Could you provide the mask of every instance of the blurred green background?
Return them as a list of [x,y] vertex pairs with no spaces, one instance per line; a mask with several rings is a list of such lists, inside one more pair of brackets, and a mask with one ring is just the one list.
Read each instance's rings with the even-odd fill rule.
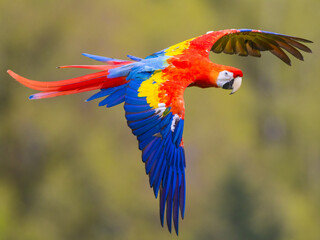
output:
[[200,0],[152,1],[106,0],[84,1],[0,0],[0,119],[0,239],[10,240],[116,239],[169,239],[177,237],[161,227],[158,215],[158,202],[149,186],[135,138],[127,127],[122,106],[111,109],[99,108],[97,102],[83,103],[93,93],[87,93],[31,102],[26,97],[35,92],[18,84],[7,75],[6,70],[11,69],[28,78],[49,81],[71,78],[89,72],[81,70],[57,70],[55,66],[73,64],[96,64],[96,62],[81,56],[82,52],[124,59],[127,54],[143,57],[174,44],[209,31],[230,28],[253,28],[293,35],[313,40],[315,44],[310,44],[314,54],[305,54],[305,63],[294,59],[290,68],[269,53],[265,53],[261,59],[221,55],[210,57],[216,62],[240,68],[244,71],[243,86],[237,94],[229,96],[229,92],[217,89],[188,89],[185,94],[186,112],[184,139],[187,158],[187,196],[185,220],[181,222],[179,239],[256,240],[320,240],[320,152],[319,41],[320,37],[319,18],[320,0],[260,0],[224,1]]

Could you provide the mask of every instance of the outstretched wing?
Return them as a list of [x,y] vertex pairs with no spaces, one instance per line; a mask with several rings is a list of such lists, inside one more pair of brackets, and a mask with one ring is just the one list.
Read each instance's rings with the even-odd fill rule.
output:
[[311,53],[311,50],[300,42],[307,43],[313,43],[311,41],[301,38],[265,31],[246,29],[233,29],[227,30],[213,32],[209,32],[191,41],[191,47],[198,49],[208,54],[210,50],[216,53],[238,54],[240,56],[248,56],[261,57],[261,51],[269,51],[290,66],[291,62],[288,56],[283,50],[285,50],[300,60],[303,60],[303,57],[299,50]]
[[174,97],[167,89],[165,85],[170,83],[161,70],[148,72],[144,71],[141,72],[133,70],[133,75],[127,87],[124,106],[127,122],[133,133],[137,138],[139,142],[139,149],[142,150],[142,160],[145,164],[146,173],[149,175],[150,188],[152,186],[156,199],[160,190],[160,219],[163,227],[165,210],[166,207],[166,219],[168,228],[171,233],[172,221],[173,218],[175,230],[178,235],[179,210],[183,220],[184,216],[185,202],[185,157],[182,139],[184,120],[183,88],[176,89]]

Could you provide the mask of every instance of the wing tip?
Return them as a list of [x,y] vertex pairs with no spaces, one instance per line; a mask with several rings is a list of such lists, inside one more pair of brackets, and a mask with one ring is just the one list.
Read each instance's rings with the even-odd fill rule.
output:
[[175,226],[175,232],[178,237],[179,235],[179,226]]
[[292,37],[290,36],[291,39],[302,42],[307,43],[315,43],[313,41],[303,38],[296,37]]

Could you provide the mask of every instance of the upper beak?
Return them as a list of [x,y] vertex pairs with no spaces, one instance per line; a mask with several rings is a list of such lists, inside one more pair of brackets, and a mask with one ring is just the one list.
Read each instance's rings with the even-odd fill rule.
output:
[[242,78],[240,77],[236,77],[233,82],[232,87],[232,93],[231,91],[230,95],[233,94],[240,89],[242,81]]

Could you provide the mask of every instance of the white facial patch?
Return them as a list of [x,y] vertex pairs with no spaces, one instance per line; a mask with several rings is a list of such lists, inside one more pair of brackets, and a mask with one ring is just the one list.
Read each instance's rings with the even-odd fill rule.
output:
[[218,76],[217,81],[217,83],[218,87],[222,87],[224,84],[232,80],[233,78],[233,73],[225,70],[223,71],[221,71]]

